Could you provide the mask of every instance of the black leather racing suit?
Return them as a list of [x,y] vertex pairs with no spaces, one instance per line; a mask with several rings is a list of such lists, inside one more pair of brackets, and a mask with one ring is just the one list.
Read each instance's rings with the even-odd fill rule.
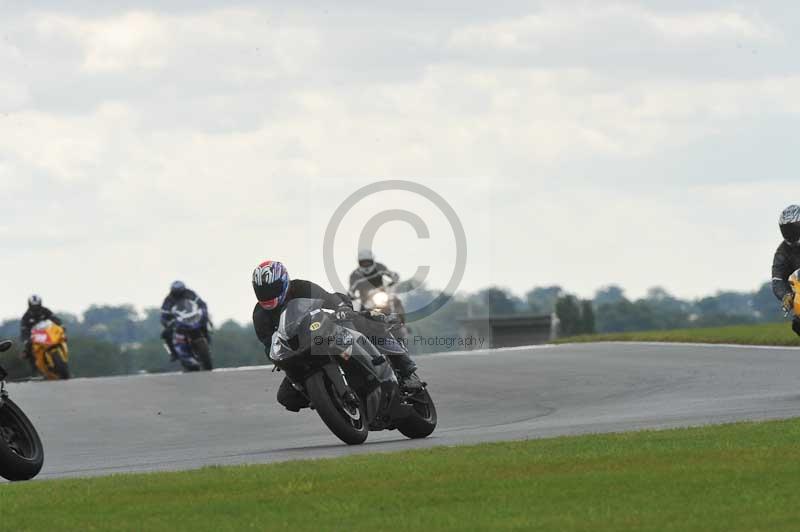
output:
[[[789,276],[795,271],[800,268],[800,245],[796,246],[791,246],[784,241],[780,245],[776,251],[774,256],[772,268],[772,287],[774,295],[781,301],[788,294],[792,293],[792,287],[788,280]],[[796,334],[800,335],[800,317],[795,317],[792,324],[792,329]]]
[[[269,353],[273,333],[278,329],[281,312],[286,303],[295,298],[304,298],[319,299],[324,301],[324,308],[335,309],[342,306],[352,309],[352,305],[348,296],[338,293],[329,293],[318,285],[306,280],[295,279],[290,281],[288,292],[283,304],[273,310],[267,310],[256,303],[253,313],[253,323],[256,335],[265,347],[265,351]],[[307,399],[295,389],[288,378],[284,378],[279,388],[277,396],[278,402],[291,411],[296,411],[309,405]],[[369,337],[378,336],[385,334],[384,324],[369,319],[363,316],[355,316],[353,323],[357,330]],[[408,354],[401,355],[393,354],[388,357],[394,368],[402,375],[407,375],[412,373],[416,370],[416,366]]]

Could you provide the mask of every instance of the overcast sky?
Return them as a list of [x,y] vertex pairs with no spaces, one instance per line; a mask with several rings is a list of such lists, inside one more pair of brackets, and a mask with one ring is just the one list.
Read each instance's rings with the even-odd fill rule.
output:
[[[133,303],[140,308],[159,304],[171,280],[180,277],[209,301],[214,317],[247,320],[253,305],[250,270],[265,257],[284,261],[294,277],[311,278],[330,288],[322,263],[322,236],[333,211],[356,188],[384,179],[408,179],[426,185],[447,199],[462,220],[469,244],[463,291],[498,284],[521,295],[532,286],[557,283],[586,297],[603,284],[619,283],[634,297],[656,284],[686,298],[724,289],[749,290],[768,280],[780,209],[799,200],[797,172],[800,144],[799,4],[795,2],[490,2],[476,1],[416,2],[275,2],[21,2],[0,0],[0,190],[4,204],[0,219],[0,318],[20,315],[30,292],[40,293],[51,308],[80,312],[92,303]],[[408,277],[421,265],[431,265],[430,284],[443,287],[454,265],[454,239],[443,216],[424,199],[407,193],[384,193],[365,200],[349,213],[336,239],[336,263],[342,277],[354,266],[359,230],[372,215],[392,207],[415,212],[430,225],[431,239],[419,240],[410,226],[394,221],[377,232],[377,256]]]

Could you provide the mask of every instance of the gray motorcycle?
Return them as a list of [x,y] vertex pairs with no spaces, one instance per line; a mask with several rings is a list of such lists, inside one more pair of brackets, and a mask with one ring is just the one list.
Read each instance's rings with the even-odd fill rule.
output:
[[365,442],[369,431],[398,430],[408,438],[425,438],[433,432],[437,423],[436,408],[425,386],[414,392],[403,390],[385,353],[406,348],[392,336],[391,327],[387,327],[385,338],[379,339],[381,351],[369,339],[355,329],[348,319],[337,319],[335,311],[323,308],[323,300],[298,298],[290,301],[281,314],[279,328],[273,336],[270,351],[270,358],[278,368],[284,371],[297,390],[304,394],[328,428],[346,444],[355,445]]

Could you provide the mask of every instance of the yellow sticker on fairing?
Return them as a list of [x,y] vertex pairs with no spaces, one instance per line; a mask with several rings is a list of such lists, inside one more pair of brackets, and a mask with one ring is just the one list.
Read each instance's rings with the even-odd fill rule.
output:
[[321,323],[319,322],[313,322],[312,324],[311,322],[310,329],[311,331],[315,331],[319,329],[321,327]]

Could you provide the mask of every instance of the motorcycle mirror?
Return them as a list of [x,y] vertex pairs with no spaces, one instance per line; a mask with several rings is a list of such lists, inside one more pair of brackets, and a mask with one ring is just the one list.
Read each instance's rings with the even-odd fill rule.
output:
[[13,343],[13,342],[9,340],[5,340],[5,341],[0,342],[0,352],[4,352],[8,350],[12,347]]

